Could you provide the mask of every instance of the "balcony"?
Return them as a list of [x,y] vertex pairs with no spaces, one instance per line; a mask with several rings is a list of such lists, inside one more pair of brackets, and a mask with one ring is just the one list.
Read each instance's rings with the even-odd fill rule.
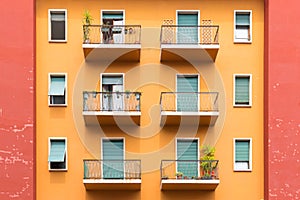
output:
[[208,61],[210,60],[215,61],[219,48],[219,43],[218,39],[219,33],[219,25],[204,25],[194,26],[172,25],[162,25],[161,28],[160,43],[161,41],[161,59],[162,61],[183,59],[183,58],[189,61],[193,60],[200,61]]
[[83,91],[83,114],[86,125],[99,125],[97,124],[104,125],[140,125],[140,118],[141,114],[140,107],[141,107],[140,103],[141,93],[139,92],[99,92],[91,91],[93,92]]
[[83,182],[85,186],[86,190],[140,190],[141,186],[141,160],[84,160],[84,177]]
[[[216,189],[220,182],[218,175],[218,160],[162,160],[160,168],[161,176],[161,190],[201,190],[212,191]],[[181,172],[183,176],[176,176],[177,172]]]
[[83,25],[83,42],[82,46],[84,51],[85,58],[89,61],[108,60],[113,60],[117,59],[129,61],[139,61],[140,57],[141,41],[141,25]]
[[162,92],[160,97],[161,115],[161,125],[198,125],[213,126],[215,123],[219,115],[218,104],[218,92]]

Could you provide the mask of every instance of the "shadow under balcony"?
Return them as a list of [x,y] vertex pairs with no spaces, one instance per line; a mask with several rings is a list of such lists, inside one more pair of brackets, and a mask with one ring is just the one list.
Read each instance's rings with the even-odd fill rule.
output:
[[161,190],[199,190],[214,191],[220,182],[218,175],[218,160],[162,160],[160,168],[161,176]]
[[83,91],[83,114],[86,125],[99,125],[97,124],[104,125],[140,125],[140,120],[141,112],[140,107],[141,107],[140,103],[141,93],[139,92],[93,92]]
[[215,123],[219,115],[218,104],[218,92],[162,92],[160,97],[161,115],[161,126],[166,125],[184,125],[213,126]]
[[116,59],[130,61],[139,61],[140,57],[141,43],[141,25],[83,25],[83,42],[82,46],[84,51],[85,58],[89,61],[110,60],[114,60]]
[[218,41],[219,31],[219,25],[202,25],[196,26],[174,25],[162,25],[161,28],[160,43],[161,41],[161,61],[175,60],[179,60],[184,59],[189,61],[193,60],[200,61],[215,61],[220,46]]
[[83,160],[84,168],[84,175],[83,182],[85,186],[86,190],[141,190],[141,160]]

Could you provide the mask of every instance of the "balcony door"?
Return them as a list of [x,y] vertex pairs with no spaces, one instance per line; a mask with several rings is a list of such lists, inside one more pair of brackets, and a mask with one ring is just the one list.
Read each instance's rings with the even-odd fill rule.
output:
[[124,177],[124,140],[122,139],[103,139],[102,142],[102,158],[103,162],[102,171],[102,177],[105,179],[123,179]]
[[101,87],[103,93],[102,94],[102,103],[101,107],[103,111],[123,111],[124,100],[123,91],[123,84],[124,86],[123,79],[123,74],[101,74],[101,78],[102,82]]
[[199,167],[198,158],[199,158],[198,141],[197,139],[177,139],[177,145],[176,143],[177,153],[176,151],[177,159],[177,172],[182,172],[184,177],[185,176],[186,176],[190,178],[193,177],[197,177],[199,176],[198,172]]
[[[180,44],[197,44],[199,40],[199,29],[198,27],[200,19],[200,12],[198,11],[177,11],[177,25],[179,26],[177,30],[177,43]],[[184,26],[185,27],[180,27],[180,26]]]
[[[113,26],[112,29],[106,30],[109,32],[106,39],[105,36],[106,33],[102,31],[103,37],[105,43],[110,43],[120,44],[124,43],[124,29],[123,25],[125,24],[124,21],[124,11],[122,10],[103,10],[101,11],[102,19],[102,24],[105,25],[111,25]],[[108,39],[109,41],[107,42],[107,37]]]
[[184,111],[189,112],[187,111],[193,112],[197,112],[199,107],[199,93],[198,95],[199,89],[199,76],[197,75],[177,75],[177,81],[176,85],[177,89],[177,99],[176,104],[177,106],[176,111],[180,111],[178,112]]

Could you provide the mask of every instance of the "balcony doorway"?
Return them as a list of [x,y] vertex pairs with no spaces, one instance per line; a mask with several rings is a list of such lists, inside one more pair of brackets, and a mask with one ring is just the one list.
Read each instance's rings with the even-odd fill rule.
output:
[[102,110],[105,111],[123,111],[124,100],[124,96],[122,95],[124,83],[123,80],[123,74],[101,74],[101,88],[103,93],[102,94]]

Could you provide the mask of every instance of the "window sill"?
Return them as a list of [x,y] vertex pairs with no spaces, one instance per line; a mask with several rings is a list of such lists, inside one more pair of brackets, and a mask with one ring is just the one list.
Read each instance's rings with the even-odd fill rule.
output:
[[48,40],[49,43],[67,43],[67,40]]
[[48,104],[49,107],[67,107],[67,104]]
[[247,104],[243,105],[235,105],[234,103],[233,107],[236,108],[250,108],[253,106],[251,105],[245,105]]
[[252,42],[252,40],[246,40],[248,39],[242,40],[243,39],[239,40],[234,40],[234,44],[251,44]]
[[234,169],[234,172],[252,172],[252,169]]
[[48,169],[50,173],[51,172],[67,172],[69,170],[65,169]]

